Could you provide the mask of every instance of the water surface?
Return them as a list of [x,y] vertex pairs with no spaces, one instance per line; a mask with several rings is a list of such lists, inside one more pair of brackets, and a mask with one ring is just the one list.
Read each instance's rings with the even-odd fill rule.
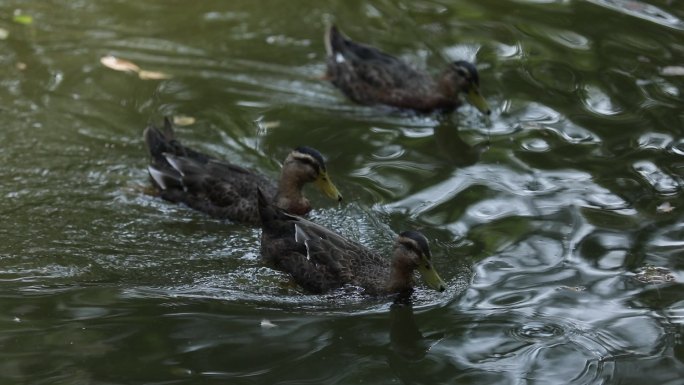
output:
[[[119,1],[0,1],[0,27],[8,33],[0,42],[0,165],[0,379],[7,384],[339,384],[362,383],[395,384],[684,384],[684,294],[684,233],[682,185],[684,181],[684,12],[677,1],[432,1],[318,2],[186,1],[145,2]],[[147,195],[146,156],[141,136],[144,126],[165,116],[191,116],[196,123],[176,128],[185,144],[277,177],[280,162],[294,145],[313,145],[327,157],[329,171],[347,201],[336,207],[312,189],[308,194],[317,207],[312,218],[378,250],[389,250],[395,232],[417,227],[431,239],[435,266],[450,287],[441,295],[419,286],[411,308],[343,291],[321,296],[307,295],[258,260],[259,230],[216,220]],[[478,63],[483,92],[494,110],[489,120],[469,106],[450,116],[421,116],[355,105],[319,77],[324,73],[323,30],[333,20],[351,37],[382,47],[417,66],[437,71],[448,60],[468,59]],[[171,79],[148,80],[104,67],[99,60],[107,54],[129,60],[146,70],[168,73]],[[12,20],[17,14],[33,16],[28,26]]]

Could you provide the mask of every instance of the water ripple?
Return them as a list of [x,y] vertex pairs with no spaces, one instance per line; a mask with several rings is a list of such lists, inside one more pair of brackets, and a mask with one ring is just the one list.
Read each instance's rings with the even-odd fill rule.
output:
[[537,321],[532,321],[516,327],[510,330],[510,334],[515,338],[525,341],[536,342],[545,341],[547,342],[562,336],[565,334],[565,330],[559,325],[551,323],[545,323]]
[[584,89],[586,96],[583,100],[586,107],[593,112],[600,115],[610,116],[619,114],[623,112],[623,109],[615,104],[615,102],[611,100],[610,96],[595,86],[587,85]]
[[562,62],[545,61],[545,62],[538,63],[530,69],[531,81],[537,83],[540,88],[553,90],[564,93],[570,93],[576,91],[579,87],[579,82],[574,70],[569,64]]
[[[541,384],[680,383],[684,369],[681,331],[684,326],[682,197],[684,141],[681,136],[681,5],[676,1],[600,0],[520,0],[509,2],[390,1],[345,5],[326,0],[292,7],[265,7],[257,2],[194,2],[170,7],[160,2],[38,2],[8,0],[0,3],[4,29],[0,107],[4,119],[0,156],[0,282],[0,376],[8,382],[44,384],[53,383],[403,383]],[[395,231],[418,227],[430,237],[435,265],[450,287],[440,294],[419,285],[413,297],[415,309],[397,315],[386,298],[369,298],[350,287],[324,295],[307,295],[282,273],[262,266],[259,256],[259,230],[229,224],[144,194],[148,181],[141,131],[148,121],[181,113],[195,118],[196,124],[177,128],[180,139],[191,146],[275,176],[288,149],[302,140],[320,149],[348,203],[337,207],[311,191],[312,219],[376,250],[390,252]],[[467,58],[477,61],[483,92],[497,113],[485,119],[469,106],[452,115],[420,115],[353,103],[320,76],[325,73],[323,30],[332,21],[350,35],[438,72],[442,59]],[[146,69],[168,72],[174,78],[150,82],[100,66],[98,58],[111,52]],[[17,11],[34,17],[30,26],[10,21]]]
[[637,144],[640,149],[647,150],[666,150],[668,146],[672,143],[673,138],[668,134],[661,133],[655,132],[644,133],[637,141]]
[[587,0],[590,2],[597,5],[622,13],[646,20],[663,26],[680,30],[684,30],[684,21],[673,15],[655,6],[642,1],[630,0]]
[[568,30],[556,30],[558,31],[547,30],[548,34],[546,35],[555,42],[560,44],[570,49],[577,50],[587,50],[591,49],[591,43],[590,39],[576,32]]
[[643,160],[645,161],[634,162],[633,166],[634,170],[657,192],[664,195],[669,195],[677,193],[681,188],[680,183],[676,181],[673,177],[661,170],[657,165],[652,162]]
[[[442,340],[433,350],[449,357],[459,366],[480,372],[496,372],[505,383],[510,383],[522,379],[537,381],[541,383],[570,383],[574,384],[597,383],[597,379],[610,379],[616,367],[609,359],[614,348],[601,339],[602,332],[592,332],[589,325],[571,320],[541,314],[530,316],[520,313],[508,314],[512,321],[494,315],[481,317],[478,321],[478,329],[467,329],[462,336],[458,335]],[[497,335],[498,343],[488,337],[493,334]]]

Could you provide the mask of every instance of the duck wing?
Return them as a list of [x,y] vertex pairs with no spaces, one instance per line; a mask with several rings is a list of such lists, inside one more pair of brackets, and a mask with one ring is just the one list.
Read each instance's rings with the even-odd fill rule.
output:
[[262,221],[262,254],[265,259],[277,268],[290,274],[297,283],[309,292],[320,293],[348,284],[358,285],[371,292],[380,292],[385,285],[389,270],[389,262],[361,245],[331,230],[303,218],[286,213],[260,199],[260,209]]
[[170,124],[166,119],[164,128],[148,127],[145,131],[145,140],[152,159],[148,169],[152,182],[162,198],[175,203],[183,203],[192,208],[220,219],[229,219],[234,221],[255,224],[259,223],[256,194],[257,186],[272,200],[275,196],[277,188],[274,182],[260,174],[242,167],[218,160],[184,146],[176,140]]

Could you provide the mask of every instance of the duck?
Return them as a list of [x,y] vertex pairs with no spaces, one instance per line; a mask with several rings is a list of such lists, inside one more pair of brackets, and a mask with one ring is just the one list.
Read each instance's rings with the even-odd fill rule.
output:
[[374,47],[356,42],[344,35],[335,25],[330,25],[325,34],[326,60],[327,70],[324,78],[328,80],[354,102],[366,105],[385,105],[425,113],[434,111],[451,112],[463,104],[461,95],[484,115],[490,115],[491,111],[486,101],[480,92],[478,71],[472,63],[462,60],[451,62],[437,79],[425,72],[413,68],[405,62]]
[[260,251],[266,265],[289,274],[296,284],[309,293],[320,294],[348,285],[359,287],[365,295],[389,295],[410,296],[414,287],[414,272],[418,270],[427,286],[442,293],[447,287],[433,267],[427,238],[418,231],[412,230],[401,232],[395,239],[391,260],[386,258],[356,242],[302,217],[290,214],[272,204],[259,189],[258,194],[259,212],[262,224],[262,231]]
[[296,147],[286,157],[277,182],[258,172],[214,158],[185,146],[177,140],[170,120],[165,118],[162,128],[151,124],[144,131],[144,139],[150,158],[148,170],[154,193],[168,202],[181,203],[218,219],[225,219],[238,223],[259,225],[260,217],[258,212],[257,189],[261,190],[268,201],[289,213],[300,215],[306,215],[313,207],[302,191],[306,184],[313,183],[329,198],[342,202],[342,196],[328,175],[324,158],[318,150],[305,146]]

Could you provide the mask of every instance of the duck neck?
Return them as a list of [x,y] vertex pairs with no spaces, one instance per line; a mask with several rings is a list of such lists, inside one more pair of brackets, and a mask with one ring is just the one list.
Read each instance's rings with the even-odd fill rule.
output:
[[304,182],[287,174],[283,169],[278,185],[278,190],[275,199],[276,206],[291,214],[299,215],[303,215],[309,212],[311,208],[309,201],[303,195],[302,191]]
[[445,98],[452,100],[457,100],[459,91],[460,91],[454,78],[454,74],[449,71],[445,71],[440,77],[438,83],[438,89],[440,94]]
[[395,249],[395,255],[391,264],[389,281],[387,287],[387,291],[391,293],[403,293],[412,291],[413,281],[413,270],[410,265],[403,257],[402,259],[399,251]]

